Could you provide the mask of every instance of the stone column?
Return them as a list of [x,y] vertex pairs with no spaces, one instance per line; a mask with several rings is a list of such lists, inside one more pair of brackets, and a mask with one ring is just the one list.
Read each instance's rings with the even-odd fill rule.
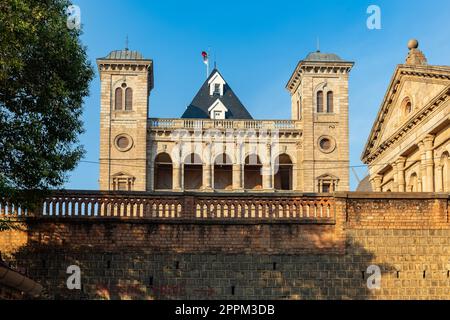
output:
[[381,188],[382,176],[377,174],[373,179],[375,187],[375,192],[381,192]]
[[176,163],[174,163],[173,166],[173,182],[172,184],[173,190],[178,191],[182,190],[181,189],[181,171],[180,164]]
[[211,164],[209,163],[204,163],[203,166],[203,188],[207,190],[211,190],[212,188],[212,175]]
[[398,192],[398,171],[396,162],[395,162],[391,164],[391,166],[393,170],[393,177],[392,192]]
[[212,180],[211,159],[211,145],[212,144],[208,143],[205,146],[205,152],[204,156],[202,169],[203,169],[202,181],[202,185],[203,189],[208,190],[212,190]]
[[427,135],[424,139],[425,150],[426,154],[426,191],[429,192],[434,192],[434,167],[433,150],[433,146],[434,136],[432,135]]
[[242,185],[242,165],[239,163],[235,163],[232,168],[233,176],[232,178],[233,190],[240,190],[243,188]]
[[263,178],[262,176],[263,184],[263,189],[265,190],[269,190],[273,189],[272,180],[273,182],[273,174],[271,166],[271,148],[270,144],[267,144],[266,149],[266,158],[262,165],[263,165]]
[[235,156],[232,167],[232,189],[235,190],[241,190],[243,189],[242,182],[243,166],[241,162],[242,162],[242,155],[241,144],[236,142],[234,151]]
[[438,165],[436,169],[436,192],[442,192],[444,191],[443,186],[444,181],[443,180],[443,167],[442,165]]
[[154,191],[155,189],[155,187],[154,182],[155,184],[154,177],[154,164],[152,161],[148,167],[147,180],[148,178],[148,190],[150,191]]
[[399,158],[396,163],[397,169],[397,178],[398,192],[404,192],[406,191],[405,180],[405,174],[404,169],[406,158],[404,157],[399,157]]
[[420,141],[418,144],[419,150],[421,157],[420,169],[418,173],[418,190],[416,191],[422,192],[426,191],[426,185],[425,181],[426,175],[426,158],[425,145],[423,141]]

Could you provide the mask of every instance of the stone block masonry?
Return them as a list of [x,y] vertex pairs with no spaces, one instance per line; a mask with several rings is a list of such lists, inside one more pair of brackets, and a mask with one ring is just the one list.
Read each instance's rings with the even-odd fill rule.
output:
[[[29,276],[42,284],[48,293],[44,298],[71,299],[450,299],[450,226],[448,208],[449,194],[337,193],[329,196],[309,194],[247,194],[239,196],[235,194],[173,194],[68,192],[56,194],[43,203],[42,210],[25,216],[25,230],[0,232],[0,246],[3,256],[28,271]],[[74,264],[81,268],[82,290],[66,289],[67,267]],[[372,264],[381,268],[381,289],[368,289],[367,282],[369,276],[367,269]],[[0,212],[8,212],[8,206],[0,206]]]

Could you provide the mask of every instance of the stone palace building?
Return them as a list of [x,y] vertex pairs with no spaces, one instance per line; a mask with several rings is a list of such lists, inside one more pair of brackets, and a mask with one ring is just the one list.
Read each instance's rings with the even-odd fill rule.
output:
[[[362,161],[369,166],[369,177],[370,185],[365,181],[367,189],[380,192],[450,192],[450,67],[429,65],[425,56],[418,48],[418,41],[412,39],[408,44],[409,52],[405,63],[397,66],[384,98],[362,155]],[[361,186],[360,191],[365,187]]]
[[153,76],[153,60],[144,58],[139,52],[127,50],[112,51],[105,57],[97,60],[101,84],[100,190],[124,190],[145,191],[164,190],[181,191],[186,190],[209,191],[281,191],[320,192],[349,191],[348,92],[348,82],[353,63],[342,59],[336,55],[314,52],[298,63],[286,86],[291,96],[291,120],[255,120],[238,98],[222,74],[216,68],[212,71],[180,118],[169,119],[149,117],[150,93],[154,85]]

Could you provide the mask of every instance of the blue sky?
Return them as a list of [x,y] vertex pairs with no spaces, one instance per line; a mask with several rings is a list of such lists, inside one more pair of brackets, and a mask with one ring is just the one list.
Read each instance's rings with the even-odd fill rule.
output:
[[[154,60],[155,86],[150,98],[150,117],[180,117],[205,79],[205,68],[201,58],[201,51],[210,48],[212,58],[216,57],[218,68],[255,119],[290,119],[290,99],[285,85],[299,60],[316,49],[316,38],[320,38],[321,52],[335,53],[356,63],[350,77],[350,163],[355,166],[361,165],[360,156],[382,99],[396,65],[404,62],[407,52],[407,40],[416,37],[430,64],[450,65],[450,0],[414,0],[366,1],[362,0],[282,1],[218,1],[132,0],[128,1],[110,0],[73,0],[80,7],[83,33],[82,40],[87,47],[90,59],[95,67],[95,59],[107,55],[110,51],[124,48],[127,34],[130,49],[140,51],[146,57]],[[86,132],[79,138],[87,152],[84,160],[96,162],[99,157],[99,80],[97,72],[90,86],[90,95],[85,101],[83,118]],[[71,189],[98,189],[98,164],[82,162],[69,176],[65,187]],[[370,30],[366,27],[367,7],[373,3],[381,8],[381,30]],[[355,168],[361,179],[368,171],[364,168]],[[358,185],[354,175],[350,173],[352,190]]]

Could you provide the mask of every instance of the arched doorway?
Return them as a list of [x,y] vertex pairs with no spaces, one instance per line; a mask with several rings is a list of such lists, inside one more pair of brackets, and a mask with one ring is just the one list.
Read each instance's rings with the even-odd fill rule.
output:
[[290,157],[286,154],[281,154],[276,158],[275,163],[275,167],[276,173],[274,179],[274,183],[275,189],[280,190],[293,190],[293,165]]
[[246,157],[244,164],[244,189],[255,190],[262,189],[262,173],[261,175],[262,166],[261,162],[259,158],[256,154],[251,154]]
[[202,188],[203,172],[203,167],[201,158],[197,153],[192,153],[187,155],[184,161],[184,189],[189,190],[197,190]]
[[232,163],[231,158],[226,154],[224,153],[217,156],[214,163],[214,189],[223,190],[232,190]]
[[154,162],[154,190],[167,190],[172,189],[172,171],[173,173],[172,161],[169,154],[164,152],[157,155]]

